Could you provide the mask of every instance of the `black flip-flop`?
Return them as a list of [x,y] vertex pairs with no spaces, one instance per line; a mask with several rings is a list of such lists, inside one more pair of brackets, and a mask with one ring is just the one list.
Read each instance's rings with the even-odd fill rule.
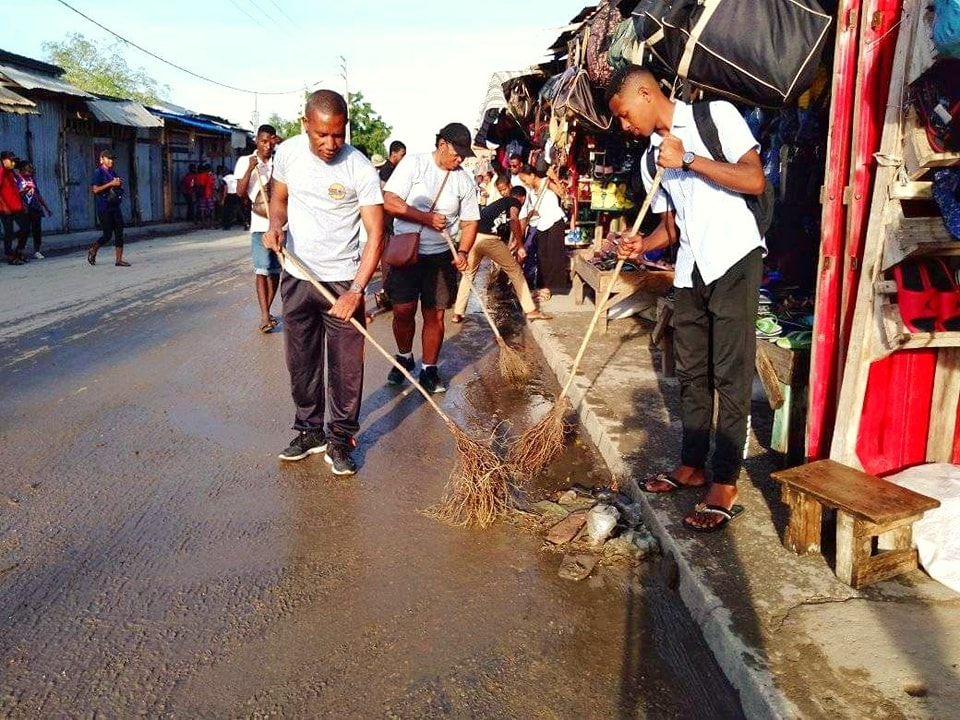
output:
[[96,265],[96,255],[88,251],[86,257],[87,261],[91,266]]
[[[649,494],[665,494],[680,490],[706,487],[706,483],[695,485],[683,484],[674,477],[663,472],[659,472],[656,476],[644,480],[640,487],[645,492]],[[665,483],[671,487],[667,490],[649,490],[646,485],[653,482],[660,482]]]
[[696,532],[709,533],[718,531],[724,528],[730,523],[745,513],[745,509],[742,505],[736,504],[727,509],[722,506],[702,503],[695,506],[694,514],[714,514],[722,516],[722,520],[714,525],[707,527],[700,527],[689,523],[687,518],[684,518],[683,523],[685,527]]

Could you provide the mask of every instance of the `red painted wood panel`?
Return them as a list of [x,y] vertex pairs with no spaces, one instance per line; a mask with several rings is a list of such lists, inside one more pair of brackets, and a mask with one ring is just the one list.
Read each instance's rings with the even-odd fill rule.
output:
[[926,443],[930,422],[930,411],[937,357],[935,349],[897,352],[871,365],[857,445],[857,455],[866,472],[876,475],[888,474],[926,461]]

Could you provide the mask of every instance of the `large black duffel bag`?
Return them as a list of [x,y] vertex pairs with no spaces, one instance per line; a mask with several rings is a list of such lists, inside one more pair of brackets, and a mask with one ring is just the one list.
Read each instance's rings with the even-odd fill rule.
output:
[[713,92],[750,105],[777,107],[793,100],[808,88],[814,80],[832,19],[815,0],[642,0],[634,11],[638,35],[657,58],[680,77]]

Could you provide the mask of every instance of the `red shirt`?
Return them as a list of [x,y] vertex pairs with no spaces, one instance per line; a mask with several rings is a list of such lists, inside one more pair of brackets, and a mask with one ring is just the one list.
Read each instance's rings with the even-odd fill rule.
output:
[[6,168],[0,168],[0,200],[2,200],[3,206],[2,212],[6,214],[21,213],[24,208],[18,185],[13,171]]
[[212,173],[205,172],[197,174],[195,181],[197,192],[197,197],[200,199],[212,199],[214,192],[214,177]]

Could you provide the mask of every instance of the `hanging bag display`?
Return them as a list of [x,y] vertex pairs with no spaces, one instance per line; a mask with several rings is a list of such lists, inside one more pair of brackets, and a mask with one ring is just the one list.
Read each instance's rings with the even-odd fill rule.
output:
[[608,54],[613,36],[614,29],[622,19],[616,3],[611,0],[602,0],[593,16],[588,22],[587,39],[585,55],[585,62],[590,81],[601,87],[607,87],[614,73],[614,68],[609,64]]
[[705,89],[750,105],[778,107],[794,100],[811,85],[815,77],[832,18],[813,0],[676,0],[672,2],[641,3],[633,13],[641,18],[641,38],[652,53],[679,77]]
[[[391,236],[388,241],[382,257],[383,262],[392,267],[404,267],[416,263],[418,258],[420,237],[423,227],[419,231],[404,233]],[[447,171],[444,176],[436,195],[433,200],[427,214],[432,213],[451,171]]]
[[593,91],[587,72],[581,69],[574,72],[569,80],[561,85],[553,106],[555,112],[564,112],[568,111],[597,128],[605,131],[610,129],[612,122],[611,117],[598,109],[599,105]]

